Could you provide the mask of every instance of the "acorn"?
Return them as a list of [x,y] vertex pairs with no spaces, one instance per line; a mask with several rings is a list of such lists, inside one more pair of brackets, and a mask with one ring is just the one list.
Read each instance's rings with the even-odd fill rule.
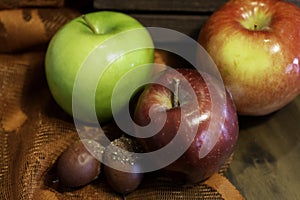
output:
[[137,158],[133,152],[137,153],[141,152],[141,149],[135,141],[134,139],[128,138],[123,136],[119,138],[112,141],[110,145],[106,147],[103,156],[103,169],[105,177],[108,183],[115,191],[124,195],[133,191],[139,186],[142,181],[143,177],[143,173],[139,173],[140,167],[136,161]]
[[[78,187],[83,186],[89,183],[98,177],[100,173],[101,165],[100,161],[97,159],[101,159],[104,151],[104,147],[96,141],[88,139],[84,139],[74,143],[62,153],[57,162],[57,173],[59,181],[65,186],[70,187]],[[92,154],[88,151],[91,150]],[[88,148],[87,150],[86,145]]]

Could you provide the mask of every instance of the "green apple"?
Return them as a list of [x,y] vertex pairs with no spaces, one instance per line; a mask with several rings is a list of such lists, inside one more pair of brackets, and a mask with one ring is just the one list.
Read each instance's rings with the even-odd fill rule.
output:
[[[71,115],[73,115],[72,108],[73,89],[76,82],[83,88],[78,98],[83,100],[79,100],[77,104],[84,114],[89,108],[90,101],[84,100],[91,92],[95,92],[94,99],[95,111],[98,119],[102,122],[106,122],[112,119],[112,115],[111,100],[114,89],[119,80],[131,70],[154,61],[154,51],[152,38],[147,30],[139,21],[124,13],[108,11],[99,11],[84,15],[74,19],[62,27],[54,36],[50,42],[47,50],[45,64],[47,81],[52,95],[61,108]],[[120,109],[128,103],[128,100],[123,97],[128,96],[126,89],[126,84],[134,84],[138,87],[140,83],[145,81],[151,75],[150,68],[138,71],[139,72],[126,78],[126,83],[117,98],[115,105]],[[80,70],[88,64],[94,66],[90,69],[78,78]],[[95,91],[91,90],[91,80],[94,76],[98,77]],[[88,116],[82,115],[79,120],[86,121],[90,120]],[[95,71],[100,68],[101,73]]]

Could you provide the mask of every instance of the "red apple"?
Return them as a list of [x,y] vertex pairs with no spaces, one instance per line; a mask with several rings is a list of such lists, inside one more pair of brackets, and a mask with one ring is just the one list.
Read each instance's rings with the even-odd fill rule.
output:
[[[180,69],[163,71],[155,82],[148,85],[140,96],[134,114],[134,120],[137,125],[135,129],[138,141],[144,149],[145,152],[153,152],[162,148],[169,144],[175,144],[174,155],[178,150],[183,152],[171,163],[165,166],[162,171],[171,172],[183,177],[186,183],[194,183],[199,182],[207,178],[219,170],[233,152],[238,136],[238,124],[237,115],[234,104],[231,97],[228,92],[224,92],[224,103],[220,102],[212,102],[212,96],[209,88],[214,87],[214,81],[207,82],[197,70],[193,69],[182,68]],[[208,146],[210,142],[214,143],[210,151],[201,156],[201,148]],[[222,108],[221,112],[217,114],[212,112],[213,104]],[[162,160],[157,161],[162,162],[172,156],[173,151],[168,153],[170,154],[161,156]],[[175,142],[174,137],[180,132],[179,140]],[[210,128],[211,122],[216,124],[218,128]],[[216,132],[220,133],[219,137],[213,139]],[[154,129],[158,130],[156,134],[151,133]],[[152,128],[143,129],[150,124]],[[213,115],[218,116],[212,122]],[[192,93],[197,97],[194,100]],[[181,148],[187,145],[186,149]],[[209,80],[214,80],[211,76]],[[169,88],[174,88],[174,92]]]
[[295,5],[286,1],[276,0],[230,0],[221,7],[220,9],[213,13],[205,24],[201,29],[198,40],[201,45],[207,50],[218,67],[224,81],[225,85],[231,93],[237,108],[238,113],[244,115],[265,115],[273,112],[283,107],[294,99],[300,92],[300,69],[299,65],[300,53],[300,9]]

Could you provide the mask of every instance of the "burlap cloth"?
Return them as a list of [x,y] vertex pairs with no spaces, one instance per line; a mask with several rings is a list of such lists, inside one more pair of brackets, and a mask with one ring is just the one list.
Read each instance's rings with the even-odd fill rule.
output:
[[[113,192],[107,184],[102,176],[93,182],[79,189],[73,189],[60,187],[55,178],[55,162],[63,151],[78,138],[72,119],[59,108],[52,98],[47,85],[44,72],[44,58],[47,45],[54,33],[65,23],[81,13],[74,10],[65,8],[62,0],[49,0],[45,1],[37,0],[26,1],[22,0],[0,0],[0,150],[0,199],[44,199],[48,200],[65,199],[122,199],[125,198]],[[236,189],[223,175],[230,162],[229,160],[219,172],[204,182],[192,187],[181,187],[155,177],[147,177],[138,190],[127,195],[125,199],[224,199],[228,200],[235,199],[244,199]],[[157,62],[164,63],[165,56],[157,56]],[[36,8],[26,8],[32,6]]]

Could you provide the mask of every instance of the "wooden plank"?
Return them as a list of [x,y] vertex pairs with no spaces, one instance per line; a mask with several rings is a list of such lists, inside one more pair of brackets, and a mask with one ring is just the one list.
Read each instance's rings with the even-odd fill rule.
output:
[[300,117],[300,95],[295,101],[276,113],[263,117],[240,117],[240,132],[238,144],[229,171],[225,174],[244,196],[248,200],[266,199],[279,200],[300,199],[300,193],[299,189],[300,183],[300,129],[299,125]]
[[[131,11],[141,11],[164,12],[194,12],[198,13],[213,12],[226,2],[229,0],[213,0],[215,1],[209,0],[94,0],[94,9],[101,9]],[[300,0],[286,0],[293,3],[300,6]]]
[[160,27],[167,28],[178,31],[187,35],[195,39],[197,38],[201,27],[206,20],[207,20],[208,16],[192,15],[157,15],[137,14],[129,14],[139,20],[144,26],[151,27]]
[[227,0],[213,0],[215,1],[207,0],[144,0],[146,1],[140,0],[94,0],[94,8],[99,9],[107,9],[120,10],[151,11],[165,11],[169,12],[171,11],[182,12],[186,11],[191,12],[211,12],[217,9],[220,5],[224,4]]

